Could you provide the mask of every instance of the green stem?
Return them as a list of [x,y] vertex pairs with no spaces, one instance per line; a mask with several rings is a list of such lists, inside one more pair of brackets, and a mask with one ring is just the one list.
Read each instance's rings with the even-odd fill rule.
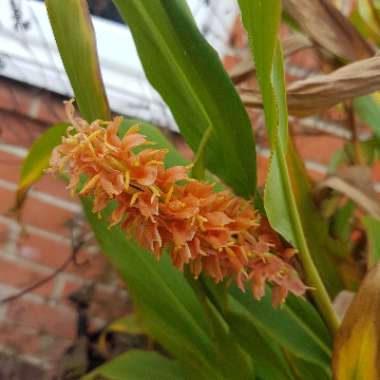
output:
[[[316,304],[321,315],[325,321],[333,336],[339,327],[339,321],[334,310],[328,293],[311,256],[302,226],[302,222],[298,212],[294,195],[292,191],[288,191],[286,194],[292,219],[294,223],[295,231],[296,244],[299,251],[299,255],[306,275],[307,285],[312,286],[311,294]],[[278,149],[281,153],[277,156],[280,162],[279,163],[280,168],[286,168],[286,159],[282,153],[282,149]],[[291,187],[290,180],[287,175],[283,175],[283,178],[286,183],[285,186],[290,189]]]
[[322,316],[330,330],[333,335],[334,335],[339,327],[339,321],[334,310],[329,296],[324,285],[315,265],[308,251],[303,249],[300,252],[300,256],[306,275],[308,284],[315,288],[311,290],[311,294],[316,303],[319,310]]

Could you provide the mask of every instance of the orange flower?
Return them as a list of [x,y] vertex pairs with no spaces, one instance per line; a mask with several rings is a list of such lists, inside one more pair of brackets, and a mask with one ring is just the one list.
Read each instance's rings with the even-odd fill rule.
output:
[[[295,251],[284,246],[281,239],[270,227],[267,221],[259,215],[250,202],[234,195],[228,190],[216,192],[213,185],[189,178],[188,169],[182,166],[164,168],[164,160],[167,152],[162,149],[141,148],[147,144],[146,138],[134,126],[121,138],[118,134],[121,118],[117,116],[112,122],[95,121],[90,124],[74,115],[74,108],[71,102],[67,102],[66,107],[71,124],[61,145],[55,148],[50,161],[50,172],[66,172],[70,177],[69,188],[75,192],[82,174],[88,178],[79,195],[93,195],[93,212],[100,213],[112,199],[118,203],[110,218],[110,226],[117,224],[129,235],[133,236],[159,259],[164,249],[168,248],[173,264],[182,271],[187,264],[195,279],[203,272],[218,282],[232,276],[241,290],[250,287],[255,298],[263,297],[266,283],[272,284],[272,303],[280,306],[289,292],[299,295],[304,294],[306,288],[290,263]],[[133,152],[135,147],[140,147],[139,153]]]

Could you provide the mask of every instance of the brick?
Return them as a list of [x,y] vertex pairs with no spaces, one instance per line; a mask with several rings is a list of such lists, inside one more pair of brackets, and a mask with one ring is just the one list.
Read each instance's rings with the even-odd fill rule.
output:
[[24,258],[33,261],[51,268],[56,268],[62,265],[64,261],[68,258],[71,253],[71,250],[68,244],[58,242],[42,237],[30,234],[26,234],[19,239],[18,246],[18,254]]
[[96,287],[95,292],[89,311],[90,315],[110,322],[130,312],[131,310],[131,304],[125,296],[120,295],[120,291],[107,291],[97,288]]
[[49,93],[45,92],[40,98],[40,102],[38,104],[38,108],[35,114],[35,118],[44,122],[49,125],[68,120],[66,115],[63,101],[55,96]]
[[54,177],[51,175],[47,174],[42,177],[33,185],[33,189],[40,192],[46,193],[65,200],[72,202],[79,203],[78,199],[71,196],[69,190],[66,189],[66,184],[64,181]]
[[0,178],[14,183],[17,183],[19,179],[19,176],[22,160],[20,157],[15,156],[15,155],[4,152],[0,152]]
[[83,282],[74,282],[70,280],[66,280],[62,290],[61,299],[62,302],[67,305],[71,305],[71,304],[68,299],[68,298],[72,293],[76,292],[84,286]]
[[304,136],[294,136],[294,141],[297,149],[303,159],[317,162],[323,164],[327,165],[330,161],[330,160],[337,150],[342,148],[345,142],[344,140],[337,137],[328,135],[324,136]]
[[17,326],[16,330],[13,323],[4,323],[0,325],[0,341],[2,345],[20,354],[27,354],[31,355],[35,354],[38,350],[39,342],[39,336],[37,335],[35,330],[21,326]]
[[[44,271],[42,272],[35,269],[30,268],[27,263],[10,261],[4,257],[0,256],[0,283],[20,289],[23,289],[34,284],[48,275],[48,273]],[[44,297],[49,297],[51,293],[53,286],[53,282],[49,282],[34,290],[33,292],[40,295]]]
[[[1,139],[2,143],[3,143],[29,148],[35,139],[41,134],[44,129],[42,128],[40,123],[32,120],[19,114],[13,114],[0,110],[0,119]],[[12,128],[8,128],[5,126],[12,126]]]
[[70,264],[67,270],[69,272],[85,279],[92,280],[106,284],[112,283],[115,276],[115,273],[111,265],[107,260],[105,256],[101,254],[90,254],[86,251],[82,251],[78,257],[79,265],[75,265],[74,263]]
[[[257,164],[258,186],[260,187],[264,187],[268,169],[269,162],[268,158],[258,154],[257,159]],[[308,169],[307,171],[309,178],[313,181],[320,181],[324,179],[325,178],[325,174],[320,172],[321,171],[312,170]]]
[[[9,236],[10,235],[9,228],[7,225],[0,223],[0,249],[8,242]],[[1,199],[0,197],[0,201],[1,203]]]
[[265,157],[261,155],[257,155],[257,177],[258,186],[262,187],[264,186],[267,174],[269,162],[268,158]]
[[28,197],[25,202],[22,212],[22,222],[28,224],[65,236],[69,236],[69,228],[65,227],[67,222],[74,217],[74,214],[69,211],[54,206],[40,201],[34,198]]
[[15,193],[12,191],[6,189],[0,188],[0,214],[7,215],[11,215],[11,209],[14,207],[15,203]]
[[229,70],[233,68],[241,59],[240,58],[236,56],[226,55],[223,60],[223,62],[225,70]]
[[26,114],[29,108],[31,103],[36,96],[36,91],[29,87],[25,86],[20,83],[5,78],[1,78],[0,85],[0,102],[1,108],[6,110],[11,111],[17,112],[21,114]]
[[[71,249],[69,245],[63,243],[59,243],[45,238],[33,235],[27,235],[20,238],[18,246],[18,254],[24,258],[33,261],[51,268],[58,268],[68,259],[71,254]],[[104,283],[109,283],[113,281],[115,274],[107,260],[102,254],[93,254],[83,249],[78,256],[79,266],[73,263],[69,264],[65,271],[84,279],[93,280]]]
[[11,321],[17,325],[23,326],[37,330],[41,334],[50,334],[55,336],[73,339],[75,335],[76,323],[76,314],[74,310],[64,306],[52,306],[45,304],[36,303],[31,301],[20,298],[9,304],[6,314],[7,320]]
[[232,29],[231,33],[230,42],[233,47],[240,48],[244,48],[247,44],[247,36],[244,28],[241,21],[240,17],[237,17]]
[[17,325],[17,323],[11,322],[7,322],[0,325],[0,341],[2,345],[21,355],[28,355],[44,359],[54,366],[67,348],[70,343],[69,340],[62,338],[39,333],[37,330],[28,327]]

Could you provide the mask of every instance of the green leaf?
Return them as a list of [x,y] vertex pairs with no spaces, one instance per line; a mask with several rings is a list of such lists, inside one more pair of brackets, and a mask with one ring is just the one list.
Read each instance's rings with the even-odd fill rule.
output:
[[94,32],[92,25],[86,0],[45,0],[50,21],[58,48],[67,74],[74,92],[82,117],[90,121],[100,118],[100,119],[109,120],[111,116],[100,71],[96,48]]
[[[239,0],[244,25],[248,32],[250,44],[252,48],[259,82],[263,98],[266,123],[271,144],[271,152],[270,165],[264,195],[264,203],[268,218],[273,228],[283,235],[287,240],[299,250],[301,259],[308,276],[309,283],[317,289],[322,288],[314,283],[319,281],[319,277],[312,265],[308,265],[311,257],[320,271],[323,282],[331,295],[336,295],[342,287],[336,268],[332,252],[343,248],[329,238],[326,224],[318,213],[311,196],[310,187],[304,166],[294,149],[288,135],[288,125],[282,54],[276,38],[277,29],[280,21],[280,1],[276,0],[265,1],[261,0]],[[323,294],[324,306],[329,305],[327,294]]]
[[354,108],[362,120],[368,124],[372,129],[378,140],[380,140],[380,96],[377,92],[376,94],[370,95],[365,96],[354,99]]
[[290,352],[297,357],[304,360],[315,364],[319,366],[328,374],[330,370],[332,339],[323,322],[318,314],[310,304],[304,300],[289,296],[287,301],[280,309],[273,309],[270,298],[270,292],[268,288],[265,297],[259,301],[255,300],[250,293],[245,294],[235,287],[232,291],[233,298],[230,299],[231,310],[244,316],[255,326],[258,332],[263,333],[275,344]]
[[55,124],[45,132],[36,140],[34,142],[29,150],[27,155],[23,161],[16,197],[16,207],[20,208],[26,195],[28,188],[34,183],[43,175],[44,171],[48,166],[49,161],[52,149],[61,142],[62,137],[64,134],[69,124],[63,123]]
[[372,267],[377,264],[380,260],[380,220],[377,219],[369,215],[366,215],[361,219],[367,233],[368,247],[368,267]]
[[206,148],[206,165],[209,170],[218,176],[234,189],[237,194],[247,197],[254,197],[256,186],[255,146],[250,121],[242,103],[220,61],[216,53],[203,37],[197,28],[185,1],[159,0],[142,1],[138,0],[114,0],[114,1],[131,30],[141,60],[148,78],[170,108],[183,135],[193,151],[197,151],[206,130],[211,126],[212,132]]
[[184,379],[183,371],[180,365],[175,361],[162,356],[157,353],[137,350],[132,350],[116,357],[116,358],[97,368],[93,371],[82,378],[82,380],[96,380],[101,378],[107,380],[177,380]]
[[[252,363],[252,358],[247,353],[251,351],[245,351],[239,344],[227,323],[208,299],[206,301],[208,309],[209,320],[211,320],[213,335],[218,352],[219,361],[218,364],[221,372],[226,379],[239,380],[254,379],[254,369]],[[251,330],[245,330],[246,333],[250,334]]]
[[262,328],[258,329],[249,317],[240,313],[229,311],[226,315],[226,319],[235,338],[245,350],[245,351],[250,353],[254,364],[255,372],[260,379],[281,380],[292,380],[294,379],[284,358],[279,345],[275,343],[272,338],[264,333]]
[[332,380],[332,376],[331,371],[327,373],[327,372],[323,370],[320,366],[315,365],[312,363],[305,361],[294,356],[287,352],[287,360],[289,364],[292,368],[294,375],[297,380],[299,379],[316,380]]
[[[194,279],[189,271],[186,269],[185,276],[197,295],[199,300],[202,305],[205,312],[216,347],[218,360],[216,364],[225,379],[237,380],[254,379],[254,369],[252,363],[252,352],[244,350],[242,346],[233,333],[226,318],[227,290],[227,283],[215,284],[211,279],[201,275],[199,279]],[[251,333],[248,329],[245,333]]]

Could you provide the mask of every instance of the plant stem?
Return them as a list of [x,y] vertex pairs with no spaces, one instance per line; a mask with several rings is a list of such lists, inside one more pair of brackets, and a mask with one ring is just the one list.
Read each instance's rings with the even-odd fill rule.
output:
[[352,136],[351,139],[353,145],[354,151],[355,163],[360,165],[364,165],[364,162],[361,150],[359,138],[358,139],[357,127],[355,119],[355,115],[353,109],[352,101],[346,101],[345,104],[345,108],[347,115],[347,119],[348,127],[350,128]]
[[311,290],[311,294],[316,303],[319,310],[328,327],[333,335],[334,335],[339,327],[340,322],[339,321],[334,310],[329,296],[324,285],[316,267],[308,251],[303,251],[300,255],[307,278],[307,283],[313,287],[314,289]]
[[[294,221],[296,245],[299,251],[299,255],[306,275],[307,285],[313,288],[311,294],[321,315],[325,321],[333,336],[339,327],[339,321],[334,310],[328,293],[321,278],[312,258],[307,241],[305,237],[301,219],[297,209],[295,197],[294,193],[291,191],[287,193],[287,201],[290,205],[289,209],[293,220]],[[285,168],[287,164],[285,156],[281,152],[278,156],[279,164],[280,168]],[[289,176],[285,175],[283,177],[287,187],[291,188]]]

